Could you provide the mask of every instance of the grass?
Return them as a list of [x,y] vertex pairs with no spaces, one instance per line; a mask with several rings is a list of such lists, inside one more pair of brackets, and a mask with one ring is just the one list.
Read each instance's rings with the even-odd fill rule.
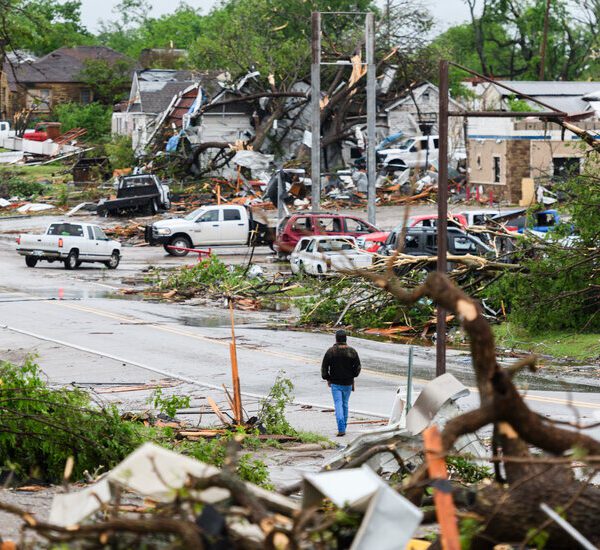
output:
[[600,358],[600,334],[568,332],[564,331],[558,332],[548,332],[541,334],[531,334],[512,323],[508,322],[493,327],[497,345],[506,348],[515,348],[560,358],[566,358],[580,361],[585,360],[592,360]]

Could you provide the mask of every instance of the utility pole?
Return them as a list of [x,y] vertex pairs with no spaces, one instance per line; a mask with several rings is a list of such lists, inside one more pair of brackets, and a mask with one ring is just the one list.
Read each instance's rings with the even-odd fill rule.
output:
[[320,156],[321,150],[320,96],[321,88],[320,76],[321,54],[321,16],[320,12],[312,12],[311,21],[312,32],[311,49],[312,54],[311,73],[311,89],[312,123],[311,128],[312,134],[311,157],[311,197],[312,211],[315,212],[319,210],[320,206],[321,182],[320,174],[321,164]]
[[551,0],[546,0],[546,8],[544,18],[544,23],[542,41],[540,51],[540,59],[539,80],[543,81],[545,77],[545,60],[547,43],[547,39],[549,22],[549,18],[550,4]]
[[[439,60],[439,103],[438,126],[439,139],[438,186],[437,198],[438,204],[437,235],[437,272],[446,274],[447,269],[447,211],[448,189],[448,104],[449,92],[448,69],[449,65],[447,60]],[[446,312],[438,303],[437,312],[436,337],[436,377],[446,373]]]
[[367,74],[367,102],[366,106],[367,114],[367,166],[368,188],[367,198],[368,202],[367,212],[369,223],[375,224],[376,220],[376,154],[375,150],[376,132],[376,77],[375,73],[376,69],[375,60],[375,25],[373,13],[367,13],[365,19],[365,31]]

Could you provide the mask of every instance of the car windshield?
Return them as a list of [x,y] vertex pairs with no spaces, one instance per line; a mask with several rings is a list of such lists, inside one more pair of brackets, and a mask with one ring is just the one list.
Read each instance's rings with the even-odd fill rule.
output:
[[319,252],[330,252],[337,251],[352,250],[355,244],[351,241],[346,239],[328,239],[326,240],[322,240],[318,242],[318,248]]
[[405,150],[410,149],[410,148],[415,142],[415,140],[413,139],[409,139],[403,142],[402,142],[398,145],[398,149]]
[[183,219],[190,221],[192,221],[196,219],[201,213],[205,211],[205,207],[201,207],[187,214]]

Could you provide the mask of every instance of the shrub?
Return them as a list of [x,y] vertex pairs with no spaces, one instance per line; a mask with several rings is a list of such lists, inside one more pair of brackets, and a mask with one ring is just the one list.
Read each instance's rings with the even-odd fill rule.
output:
[[44,185],[40,183],[25,180],[13,172],[2,172],[0,175],[0,196],[5,197],[10,197],[15,196],[25,198],[34,197],[43,193],[44,189]]
[[73,474],[78,480],[85,470],[93,471],[100,467],[111,468],[137,447],[140,442],[135,425],[122,421],[115,406],[92,409],[88,394],[78,389],[51,389],[41,377],[39,368],[31,359],[27,359],[21,367],[8,362],[0,362],[0,409],[2,413],[2,423],[0,427],[0,467],[3,472],[12,470],[20,478],[32,477],[58,483],[62,477],[66,460],[71,455],[75,460]]
[[84,139],[94,142],[105,140],[110,135],[112,114],[112,108],[104,106],[98,103],[92,103],[84,105],[73,103],[65,103],[54,106],[54,114],[61,124],[61,132],[64,133],[74,128],[85,128],[87,132]]
[[293,400],[293,391],[294,387],[292,381],[279,373],[267,397],[260,402],[261,408],[258,414],[258,418],[263,425],[267,433],[281,435],[297,435],[296,431],[289,423],[285,416],[285,409]]
[[113,168],[118,169],[126,168],[134,166],[136,163],[134,152],[132,148],[132,142],[131,137],[123,135],[112,135],[111,141],[106,143],[104,147],[107,155]]

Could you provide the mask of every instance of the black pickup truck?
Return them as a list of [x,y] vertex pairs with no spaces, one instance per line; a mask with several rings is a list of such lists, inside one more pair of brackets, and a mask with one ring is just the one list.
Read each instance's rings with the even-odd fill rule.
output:
[[148,174],[122,176],[118,181],[116,199],[102,199],[97,206],[97,214],[105,217],[118,214],[133,213],[154,214],[162,210],[168,210],[171,206],[169,185],[161,183],[157,176]]

